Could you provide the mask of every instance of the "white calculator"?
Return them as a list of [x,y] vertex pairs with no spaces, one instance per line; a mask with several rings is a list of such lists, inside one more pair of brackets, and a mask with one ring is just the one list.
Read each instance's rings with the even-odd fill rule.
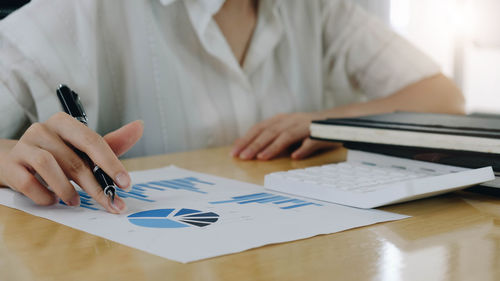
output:
[[265,176],[265,187],[271,190],[361,208],[371,208],[418,199],[465,188],[470,186],[489,181],[494,180],[494,174],[491,166],[477,169],[471,169],[432,163],[352,150],[349,150],[346,162],[301,169],[272,173]]

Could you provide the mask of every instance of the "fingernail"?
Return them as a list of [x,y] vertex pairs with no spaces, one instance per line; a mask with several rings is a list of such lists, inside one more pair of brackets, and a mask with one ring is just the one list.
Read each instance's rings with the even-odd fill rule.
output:
[[246,159],[250,158],[250,156],[251,152],[247,150],[244,151],[239,155],[241,159]]
[[127,188],[123,189],[125,192],[130,192],[132,189],[132,184],[130,184]]
[[267,155],[266,153],[259,153],[257,156],[258,159],[265,159]]
[[137,120],[143,125],[144,125],[144,121],[141,119],[142,120]]
[[118,174],[115,179],[116,183],[121,187],[119,188],[126,189],[130,187],[130,178],[128,174],[122,172]]
[[123,200],[120,199],[122,198],[116,197],[115,198],[114,202],[110,199],[108,199],[109,205],[113,211],[114,210],[117,213],[122,213],[126,211],[126,206]]
[[69,206],[79,206],[80,204],[80,199],[79,195],[77,195],[74,197],[68,202]]

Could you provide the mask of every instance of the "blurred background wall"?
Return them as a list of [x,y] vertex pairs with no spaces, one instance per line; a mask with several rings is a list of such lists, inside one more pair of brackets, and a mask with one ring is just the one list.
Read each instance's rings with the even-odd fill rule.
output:
[[397,32],[416,45],[440,64],[444,73],[453,79],[466,95],[468,112],[500,113],[500,0],[374,0],[355,0],[360,4],[386,22]]

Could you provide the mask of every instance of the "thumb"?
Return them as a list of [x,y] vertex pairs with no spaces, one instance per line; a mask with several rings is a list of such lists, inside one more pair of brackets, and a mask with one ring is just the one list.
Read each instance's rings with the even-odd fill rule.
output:
[[143,133],[144,123],[142,120],[138,120],[125,125],[110,133],[106,134],[103,138],[108,144],[116,155],[120,156],[126,152],[141,138]]

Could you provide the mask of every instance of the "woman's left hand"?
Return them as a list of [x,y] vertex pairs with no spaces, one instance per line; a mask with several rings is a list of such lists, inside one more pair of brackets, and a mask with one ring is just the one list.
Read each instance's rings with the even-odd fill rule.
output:
[[281,114],[267,120],[261,122],[255,125],[248,131],[244,137],[236,140],[231,153],[233,157],[238,157],[245,160],[256,158],[260,160],[268,160],[278,155],[292,145],[301,141],[301,146],[290,155],[295,159],[300,159],[308,156],[319,149],[334,147],[333,143],[318,141],[309,139],[309,126],[312,120],[325,119],[324,115],[320,113],[292,113],[290,114]]

